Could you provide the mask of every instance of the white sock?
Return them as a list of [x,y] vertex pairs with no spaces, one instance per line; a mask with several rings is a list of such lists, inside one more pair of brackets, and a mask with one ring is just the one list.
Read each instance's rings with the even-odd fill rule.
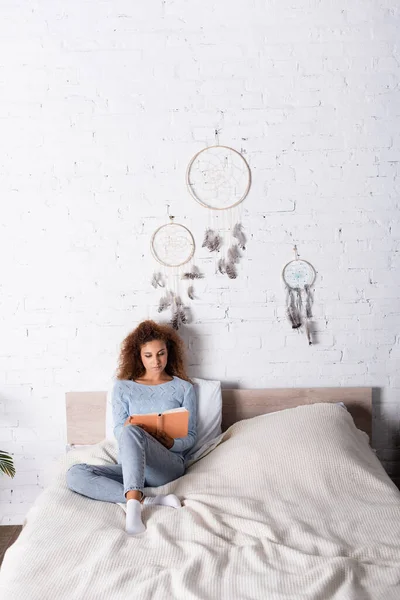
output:
[[148,505],[160,505],[169,506],[175,508],[181,508],[181,503],[179,499],[176,495],[172,494],[166,495],[158,495],[154,497],[145,497],[143,501],[143,505],[147,506]]
[[134,499],[129,499],[126,504],[126,533],[129,535],[135,535],[144,532],[146,528],[142,522],[141,515],[141,504],[138,500]]

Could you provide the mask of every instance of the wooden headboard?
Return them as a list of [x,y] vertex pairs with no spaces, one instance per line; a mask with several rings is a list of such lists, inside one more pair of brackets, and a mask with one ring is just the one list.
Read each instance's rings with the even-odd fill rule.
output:
[[[372,388],[297,388],[265,389],[222,389],[223,402],[222,423],[223,432],[231,425],[240,420],[268,413],[301,405],[322,402],[343,402],[351,414],[357,427],[366,432],[371,440],[372,424]],[[105,437],[105,421],[107,392],[67,392],[66,397],[67,439],[68,444],[93,444],[102,441]]]

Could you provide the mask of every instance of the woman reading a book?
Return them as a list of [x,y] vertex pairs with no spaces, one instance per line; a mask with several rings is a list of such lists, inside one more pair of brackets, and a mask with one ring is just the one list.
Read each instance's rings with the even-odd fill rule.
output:
[[[116,381],[113,388],[112,399],[114,426],[114,434],[118,442],[118,463],[110,466],[81,464],[73,465],[67,472],[67,484],[71,490],[97,500],[126,504],[126,532],[132,536],[145,530],[141,517],[142,504],[157,504],[178,508],[182,505],[174,494],[144,497],[143,488],[161,486],[182,476],[185,471],[186,459],[196,440],[196,395],[185,370],[183,341],[171,327],[148,320],[143,322],[125,338],[122,344]],[[164,430],[156,427],[161,422],[169,424],[171,432],[180,426],[185,415],[188,420],[185,437],[173,437]]]

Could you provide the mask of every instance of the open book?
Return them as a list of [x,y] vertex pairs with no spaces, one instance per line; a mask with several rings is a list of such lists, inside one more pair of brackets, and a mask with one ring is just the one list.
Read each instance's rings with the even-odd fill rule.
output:
[[178,408],[167,410],[162,413],[152,413],[131,415],[131,425],[142,424],[147,426],[155,432],[162,430],[166,432],[170,437],[175,438],[185,437],[188,435],[189,411],[185,408]]

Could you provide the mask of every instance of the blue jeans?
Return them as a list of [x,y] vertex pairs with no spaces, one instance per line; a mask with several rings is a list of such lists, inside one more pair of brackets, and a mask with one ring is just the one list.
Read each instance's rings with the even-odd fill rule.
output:
[[149,434],[139,427],[126,424],[123,428],[119,441],[118,464],[106,466],[91,465],[84,463],[76,464],[69,468],[66,474],[67,486],[73,491],[96,500],[118,503],[127,503],[125,495],[129,490],[137,490],[143,492],[143,487],[158,487],[182,476],[185,471],[185,464],[183,456],[170,451]]

